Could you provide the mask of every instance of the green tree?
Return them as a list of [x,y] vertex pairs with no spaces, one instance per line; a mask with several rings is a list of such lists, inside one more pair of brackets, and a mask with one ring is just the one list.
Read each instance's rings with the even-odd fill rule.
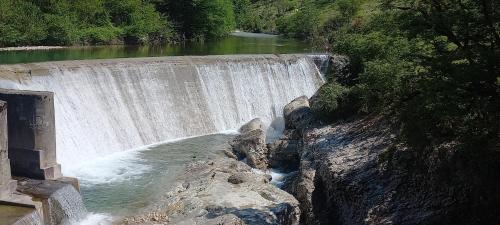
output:
[[210,38],[218,38],[229,34],[235,27],[235,20],[232,2],[231,0],[188,0],[184,1],[168,0],[156,1],[155,3],[160,12],[164,13],[173,21],[175,29],[186,38],[190,39],[195,38],[199,39]]
[[16,2],[9,0],[0,0],[0,46],[14,46],[34,44],[41,44],[42,40],[47,36],[46,28],[43,22],[43,18],[42,13],[37,6],[29,2],[22,1]]

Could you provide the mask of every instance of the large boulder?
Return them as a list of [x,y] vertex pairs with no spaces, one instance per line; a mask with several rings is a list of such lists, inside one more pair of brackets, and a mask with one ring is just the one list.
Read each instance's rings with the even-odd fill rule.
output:
[[241,134],[236,137],[231,143],[232,148],[236,155],[240,158],[246,158],[248,165],[254,168],[261,169],[266,169],[268,166],[268,158],[267,160],[268,151],[266,143],[266,134],[263,128],[264,128],[261,119],[254,119],[240,128]]
[[256,118],[254,119],[242,126],[239,130],[240,133],[246,133],[250,132],[254,130],[264,130],[265,128],[261,119],[260,118]]
[[309,100],[306,96],[302,96],[295,99],[284,107],[283,111],[283,115],[285,120],[285,129],[295,129],[302,130],[308,127],[312,123],[314,118],[313,113],[310,107]]
[[268,156],[269,166],[273,168],[281,168],[289,170],[296,168],[300,161],[300,157],[298,151],[300,147],[302,142],[299,140],[294,140],[280,139],[268,144]]

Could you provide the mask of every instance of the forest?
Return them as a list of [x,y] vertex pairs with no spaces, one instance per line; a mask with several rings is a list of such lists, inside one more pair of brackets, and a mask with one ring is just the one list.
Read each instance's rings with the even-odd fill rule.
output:
[[333,121],[357,115],[385,115],[392,119],[401,131],[401,143],[412,147],[418,156],[424,159],[433,153],[446,151],[451,147],[465,157],[482,159],[481,167],[499,163],[499,136],[500,34],[500,0],[283,0],[115,0],[0,0],[0,46],[45,45],[143,44],[173,43],[188,40],[203,40],[223,37],[237,29],[245,31],[277,34],[307,40],[313,43],[319,50],[349,56],[350,60],[349,76],[330,75],[328,83],[319,90],[317,100],[313,105],[314,110],[326,120]]

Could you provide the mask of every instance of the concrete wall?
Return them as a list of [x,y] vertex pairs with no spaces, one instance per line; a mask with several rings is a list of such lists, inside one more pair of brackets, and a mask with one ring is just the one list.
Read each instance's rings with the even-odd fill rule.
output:
[[54,97],[52,92],[41,92],[0,89],[0,100],[7,101],[8,111],[7,117],[8,125],[8,152],[11,165],[11,170],[13,175],[27,177],[37,179],[56,179],[61,177],[60,166],[57,164],[56,157],[54,105]]
[[0,199],[7,199],[15,188],[15,182],[11,180],[10,162],[8,156],[8,148],[7,125],[7,103],[3,101],[0,101]]

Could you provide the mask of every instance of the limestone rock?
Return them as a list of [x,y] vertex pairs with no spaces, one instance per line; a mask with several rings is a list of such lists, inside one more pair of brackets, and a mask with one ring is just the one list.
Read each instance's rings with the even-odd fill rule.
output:
[[246,133],[255,130],[263,130],[265,129],[262,121],[260,118],[255,118],[246,124],[242,126],[239,130],[240,133]]
[[233,150],[241,159],[246,157],[248,165],[254,168],[261,169],[266,169],[268,165],[267,155],[268,151],[266,143],[266,134],[263,128],[262,122],[259,119],[255,119],[245,125],[240,129],[242,133],[236,137],[231,143]]
[[[243,224],[282,225],[298,225],[300,212],[297,200],[291,195],[271,184],[266,182],[267,178],[265,174],[257,173],[249,166],[242,162],[228,158],[215,159],[212,165],[202,161],[193,163],[187,167],[185,173],[180,176],[180,180],[174,189],[161,197],[160,203],[154,207],[154,211],[168,219],[170,224],[222,224],[239,225]],[[144,224],[156,224],[152,220],[146,219]],[[185,188],[184,183],[190,183],[189,188]]]
[[235,173],[237,174],[231,174],[233,175],[229,176],[228,181],[229,183],[236,184],[240,184],[246,182],[248,180],[246,176],[244,174],[240,173]]
[[272,143],[268,144],[268,151],[269,151],[268,155],[269,165],[274,168],[280,167],[288,170],[299,165],[300,157],[298,151],[300,147],[301,143],[299,140],[285,140],[281,139],[275,141]]
[[306,96],[302,96],[295,99],[284,107],[283,113],[285,120],[285,129],[296,129],[301,130],[306,128],[313,120],[313,114],[309,104],[309,100]]

